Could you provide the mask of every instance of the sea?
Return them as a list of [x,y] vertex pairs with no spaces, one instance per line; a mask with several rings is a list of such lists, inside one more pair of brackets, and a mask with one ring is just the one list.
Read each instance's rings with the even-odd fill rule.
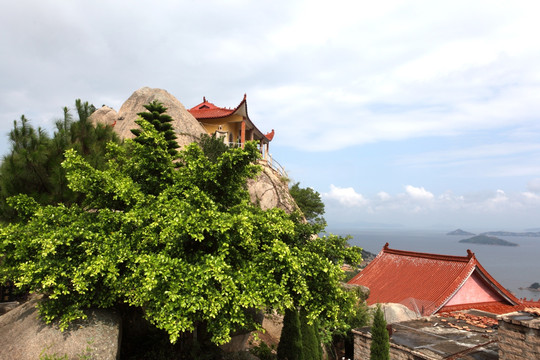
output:
[[499,283],[519,298],[531,299],[536,301],[540,300],[540,292],[525,289],[535,282],[540,282],[540,237],[502,236],[496,237],[519,244],[515,247],[461,243],[458,241],[472,236],[445,235],[454,228],[446,232],[434,230],[413,230],[393,229],[369,230],[338,228],[328,228],[327,233],[351,237],[348,244],[360,247],[377,255],[388,241],[390,248],[402,250],[450,255],[467,256],[467,248],[473,252],[480,263]]

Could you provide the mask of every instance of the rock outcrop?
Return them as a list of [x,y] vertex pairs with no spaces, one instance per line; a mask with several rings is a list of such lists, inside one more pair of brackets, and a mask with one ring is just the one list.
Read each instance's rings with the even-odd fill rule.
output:
[[118,113],[113,109],[105,105],[95,111],[90,117],[90,121],[95,125],[99,123],[105,125],[114,127],[118,120]]
[[110,310],[93,310],[88,312],[88,320],[75,322],[66,330],[62,333],[55,324],[47,325],[38,316],[36,305],[40,298],[36,297],[0,317],[0,359],[7,360],[33,360],[48,357],[75,359],[92,359],[115,360],[119,358],[120,331],[121,321],[119,316]]
[[[413,311],[408,308],[404,305],[395,303],[384,303],[380,305],[382,310],[384,314],[385,319],[388,324],[411,320],[419,318],[419,316]],[[371,306],[371,308],[375,308],[375,306]]]
[[288,184],[287,180],[282,178],[281,174],[280,174],[269,166],[266,162],[261,161],[262,171],[257,178],[248,180],[247,185],[252,203],[258,204],[263,210],[274,208],[280,208],[290,213],[298,209],[298,208],[288,189]]
[[[147,111],[143,106],[155,100],[161,102],[167,109],[166,113],[172,117],[173,121],[172,125],[176,133],[178,143],[180,147],[187,145],[199,139],[201,134],[206,133],[204,129],[200,124],[185,108],[181,102],[165,90],[144,87],[134,92],[123,104],[116,115],[116,122],[113,121],[115,131],[121,139],[135,138],[130,129],[140,128],[135,122],[138,117],[137,113]],[[107,107],[103,107],[95,112],[91,118],[93,122],[99,122],[105,124],[112,125],[111,120],[114,115],[114,110]]]

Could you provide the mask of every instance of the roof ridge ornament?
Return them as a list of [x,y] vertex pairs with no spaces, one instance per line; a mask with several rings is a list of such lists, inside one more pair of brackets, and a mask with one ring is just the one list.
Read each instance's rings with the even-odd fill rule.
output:
[[389,248],[389,244],[387,241],[383,248],[383,250],[388,250]]
[[469,249],[467,249],[467,256],[470,260],[473,256],[474,258],[474,253]]
[[203,102],[207,102],[206,98],[207,97],[203,96]]

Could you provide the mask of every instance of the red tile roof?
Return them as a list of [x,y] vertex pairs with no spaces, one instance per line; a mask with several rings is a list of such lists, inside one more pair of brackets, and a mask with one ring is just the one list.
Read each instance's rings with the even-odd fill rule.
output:
[[414,311],[423,315],[431,315],[440,310],[457,292],[476,270],[480,276],[491,289],[500,296],[501,300],[498,304],[513,306],[517,304],[519,300],[498,283],[478,262],[473,253],[468,250],[468,256],[452,256],[397,250],[388,248],[388,242],[372,262],[348,283],[362,285],[370,288],[370,295],[367,300],[370,305],[376,303],[402,303]]
[[265,134],[265,137],[270,141],[272,140],[275,134],[275,132],[273,128],[272,131],[269,133]]
[[228,116],[232,114],[245,102],[246,98],[244,96],[244,99],[236,108],[232,109],[219,107],[207,101],[205,97],[203,97],[203,102],[188,110],[197,120],[201,119],[220,118]]

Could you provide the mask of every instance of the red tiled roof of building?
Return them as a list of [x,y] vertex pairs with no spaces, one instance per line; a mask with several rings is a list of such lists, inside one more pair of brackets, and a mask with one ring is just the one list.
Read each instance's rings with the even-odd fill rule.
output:
[[520,301],[492,278],[478,262],[473,253],[468,250],[468,256],[451,256],[390,249],[387,243],[378,255],[368,266],[352,279],[348,283],[366,286],[370,289],[368,304],[381,303],[402,303],[412,310],[424,315],[430,315],[436,312],[452,298],[475,271],[479,272],[481,278],[502,300],[498,304],[515,305]]
[[228,116],[232,114],[241,106],[244,101],[245,103],[245,98],[236,108],[232,109],[225,108],[219,107],[207,101],[205,97],[203,97],[203,102],[199,104],[188,110],[196,119],[222,118]]

